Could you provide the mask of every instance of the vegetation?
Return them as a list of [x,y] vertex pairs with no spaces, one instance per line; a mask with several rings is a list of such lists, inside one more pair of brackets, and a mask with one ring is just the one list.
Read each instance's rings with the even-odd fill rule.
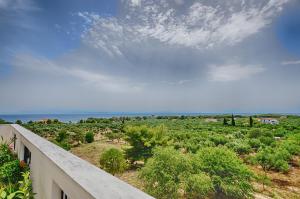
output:
[[127,164],[123,154],[120,150],[113,148],[111,148],[103,153],[100,157],[100,162],[101,168],[110,173],[113,175],[124,172],[127,166]]
[[224,147],[208,147],[201,149],[197,152],[195,160],[196,169],[206,173],[211,179],[214,187],[215,193],[215,198],[225,198],[223,197],[232,198],[246,198],[250,197],[253,190],[251,183],[251,179],[253,175],[249,170],[238,157],[235,153],[228,149]]
[[85,136],[85,141],[88,143],[92,143],[94,140],[94,133],[92,132],[87,132]]
[[253,127],[253,123],[254,123],[252,116],[250,116],[249,119],[249,123],[250,127]]
[[0,145],[0,199],[15,199],[20,198],[33,199],[34,194],[32,192],[32,183],[30,179],[30,174],[28,168],[24,162],[20,162],[9,148],[9,144],[2,142]]
[[163,125],[156,127],[152,128],[148,128],[148,127],[144,125],[142,126],[129,126],[125,128],[125,132],[126,136],[125,140],[129,143],[131,147],[126,151],[127,153],[127,157],[131,159],[133,161],[140,160],[144,160],[152,156],[152,150],[157,146],[162,146],[166,145],[167,138],[166,135],[166,130],[164,126]]
[[19,184],[15,185],[10,185],[6,187],[0,187],[0,199],[32,199],[34,198],[34,194],[32,191],[32,183],[30,179],[30,173],[29,171],[22,173],[22,180],[17,183]]
[[232,113],[231,122],[232,126],[235,126],[235,119],[233,114]]
[[[246,116],[229,114],[229,115],[189,116],[158,116],[136,117],[91,118],[74,123],[67,123],[51,120],[51,122],[30,122],[21,124],[36,133],[67,149],[85,148],[89,149],[79,157],[90,157],[90,153],[97,152],[94,164],[103,168],[114,175],[118,173],[121,178],[125,169],[124,163],[128,162],[128,173],[140,173],[136,179],[144,190],[158,198],[249,198],[256,192],[266,194],[283,190],[282,185],[273,188],[278,181],[273,175],[277,175],[288,180],[287,185],[297,187],[298,183],[288,176],[291,170],[299,178],[300,138],[300,117],[292,115],[283,116],[270,114]],[[264,124],[259,121],[260,117],[270,117],[279,120],[278,125]],[[263,185],[269,193],[256,188],[257,184]],[[11,161],[11,157],[0,153],[1,157]],[[283,191],[279,197],[286,197],[287,193]],[[132,175],[124,180],[131,182]],[[291,199],[297,194],[288,193]],[[118,148],[119,150],[106,150],[112,147]],[[94,138],[89,140],[87,135]],[[97,158],[101,155],[102,161]],[[105,147],[100,149],[92,147]],[[105,165],[107,161],[110,165]],[[118,164],[109,162],[119,162]]]

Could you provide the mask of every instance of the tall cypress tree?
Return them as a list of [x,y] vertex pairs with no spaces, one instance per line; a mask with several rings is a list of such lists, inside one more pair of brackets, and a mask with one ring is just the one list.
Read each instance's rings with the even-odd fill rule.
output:
[[224,126],[228,125],[227,119],[225,117],[223,120],[223,124]]
[[253,119],[251,115],[249,118],[249,121],[250,127],[253,127]]
[[235,121],[233,113],[231,118],[232,126],[235,126]]

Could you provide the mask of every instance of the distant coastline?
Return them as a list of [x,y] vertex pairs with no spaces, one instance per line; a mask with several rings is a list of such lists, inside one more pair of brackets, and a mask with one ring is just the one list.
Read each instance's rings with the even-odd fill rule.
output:
[[[101,118],[122,117],[126,117],[149,116],[179,116],[183,115],[187,116],[210,115],[215,115],[232,114],[230,113],[201,113],[179,112],[143,112],[145,113],[139,112],[104,112],[102,113],[85,113],[63,114],[0,114],[0,119],[2,119],[9,122],[14,122],[17,120],[21,120],[22,122],[35,121],[46,119],[58,119],[59,121],[66,122],[77,122],[82,119],[93,118]],[[234,114],[240,115],[244,115],[267,114],[271,114],[273,113],[236,113]],[[283,115],[300,115],[299,113],[275,113],[273,114]]]

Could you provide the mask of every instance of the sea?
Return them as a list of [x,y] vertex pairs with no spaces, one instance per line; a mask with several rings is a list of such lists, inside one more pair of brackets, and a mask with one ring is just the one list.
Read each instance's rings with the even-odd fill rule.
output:
[[[142,113],[130,112],[103,112],[99,113],[83,113],[61,114],[0,114],[0,119],[2,119],[8,122],[12,122],[13,124],[16,120],[20,120],[23,122],[33,121],[37,121],[45,119],[57,119],[62,122],[70,122],[75,123],[81,120],[81,119],[94,118],[101,118],[122,117],[127,117],[148,116],[179,116],[183,115],[188,116],[209,115],[213,115],[232,114],[230,113],[202,113],[180,112],[152,112],[150,113],[146,112]],[[249,115],[260,114],[262,113],[237,113],[240,115]],[[286,115],[286,113],[277,113],[279,114]],[[295,114],[295,113],[292,115],[300,115],[299,113]]]
[[177,115],[179,116],[184,115],[188,116],[205,115],[202,113],[169,113],[165,112],[149,113],[143,113],[121,112],[104,112],[102,113],[87,113],[65,114],[0,114],[0,119],[2,119],[9,122],[15,122],[16,120],[20,120],[23,122],[33,121],[37,121],[45,119],[57,119],[62,122],[70,122],[74,123],[80,121],[81,119],[94,118],[101,118],[122,117],[127,117],[148,116],[164,116]]

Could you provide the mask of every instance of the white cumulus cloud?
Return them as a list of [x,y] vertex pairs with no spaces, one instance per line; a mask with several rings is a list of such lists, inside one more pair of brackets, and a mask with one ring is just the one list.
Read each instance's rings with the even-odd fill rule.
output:
[[265,69],[261,66],[250,65],[248,66],[242,66],[237,64],[233,65],[228,65],[216,66],[214,65],[210,66],[209,75],[210,80],[213,81],[226,82],[235,81],[247,78],[256,74],[263,72]]

